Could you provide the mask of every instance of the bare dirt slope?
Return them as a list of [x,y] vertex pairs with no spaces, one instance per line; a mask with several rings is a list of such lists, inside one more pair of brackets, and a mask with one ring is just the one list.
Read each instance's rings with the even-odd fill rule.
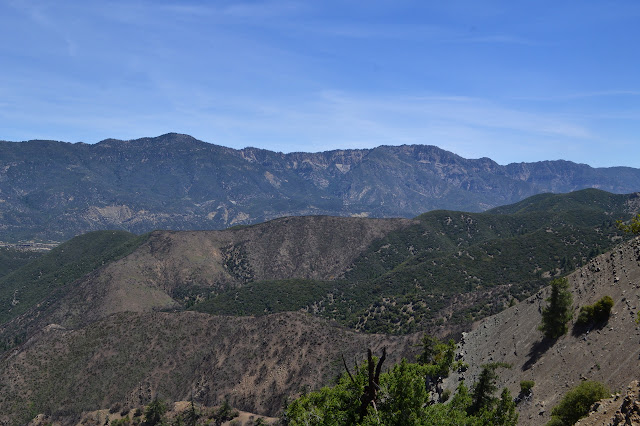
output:
[[256,225],[219,231],[155,231],[148,240],[127,258],[113,264],[105,273],[115,275],[111,279],[126,280],[128,289],[131,283],[158,288],[169,293],[178,287],[196,286],[218,288],[237,286],[249,281],[301,278],[328,280],[341,276],[359,254],[367,248],[373,240],[381,238],[390,232],[417,222],[406,219],[372,219],[319,216],[282,218]]
[[[501,386],[507,386],[514,396],[518,394],[520,380],[535,380],[532,399],[519,405],[520,423],[524,425],[541,425],[550,418],[551,409],[569,389],[586,379],[597,380],[606,384],[612,391],[625,389],[630,380],[640,376],[640,327],[635,321],[637,313],[640,309],[640,239],[635,239],[619,246],[610,252],[597,257],[569,276],[576,318],[580,306],[592,304],[605,295],[612,297],[615,303],[610,319],[605,326],[579,335],[568,333],[549,346],[542,343],[542,333],[537,329],[541,320],[541,312],[549,293],[548,287],[519,304],[477,324],[473,331],[465,334],[460,350],[465,362],[472,366],[462,376],[469,385],[478,374],[481,365],[490,362],[504,362],[512,364],[512,369],[499,369]],[[448,388],[455,388],[459,379],[454,375],[447,383]]]
[[[83,413],[79,421],[74,423],[74,426],[100,426],[124,419],[141,421],[144,410],[140,407],[133,409],[116,410],[110,409],[102,409]],[[262,424],[273,425],[279,422],[279,418],[262,416],[247,412],[236,410],[237,414],[232,420],[223,422],[221,426],[255,426],[257,421],[262,421]],[[173,404],[168,404],[168,410],[164,416],[166,422],[162,424],[176,424],[179,417],[187,413],[191,407],[191,401],[177,401]],[[195,411],[200,416],[197,421],[196,425],[209,425],[214,424],[214,412],[219,407],[205,407],[194,403]],[[61,421],[52,421],[50,416],[39,414],[27,426],[61,426],[65,423]],[[137,413],[138,409],[143,413]]]
[[219,405],[227,398],[232,406],[261,415],[276,416],[287,398],[294,398],[305,389],[315,389],[327,384],[343,370],[341,358],[343,354],[351,365],[356,358],[362,361],[368,347],[379,353],[384,345],[388,348],[390,366],[404,357],[415,359],[419,336],[399,337],[357,334],[323,320],[300,313],[284,313],[254,318],[220,317],[192,312],[175,313],[125,313],[115,314],[81,329],[71,330],[52,324],[20,346],[7,354],[0,364],[0,424],[19,424],[31,410],[33,415],[40,413],[63,417],[120,404],[135,407],[149,403],[156,395],[171,401],[186,400],[193,393],[196,402],[209,406]]

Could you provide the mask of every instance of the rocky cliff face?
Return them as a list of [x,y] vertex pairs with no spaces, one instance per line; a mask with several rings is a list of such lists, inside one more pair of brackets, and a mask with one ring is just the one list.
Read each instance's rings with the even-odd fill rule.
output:
[[317,214],[341,216],[410,217],[432,209],[478,211],[513,202],[541,192],[564,192],[593,187],[617,193],[640,191],[640,170],[628,168],[595,169],[585,165],[562,161],[500,165],[487,158],[469,160],[433,146],[382,146],[375,149],[283,154],[254,148],[236,150],[199,141],[187,135],[168,134],[163,136],[129,141],[106,140],[94,145],[46,141],[0,142],[0,240],[39,239],[65,240],[80,233],[101,229],[124,229],[137,233],[158,229],[221,229],[232,225],[257,223],[278,217]]

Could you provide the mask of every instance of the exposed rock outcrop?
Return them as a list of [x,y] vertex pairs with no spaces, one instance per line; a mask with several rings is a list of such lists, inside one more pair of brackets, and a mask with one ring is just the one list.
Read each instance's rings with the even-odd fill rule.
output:
[[640,381],[635,380],[627,387],[625,392],[621,394],[619,393],[608,399],[600,401],[594,404],[588,417],[578,421],[575,425],[582,426],[635,426],[640,425]]

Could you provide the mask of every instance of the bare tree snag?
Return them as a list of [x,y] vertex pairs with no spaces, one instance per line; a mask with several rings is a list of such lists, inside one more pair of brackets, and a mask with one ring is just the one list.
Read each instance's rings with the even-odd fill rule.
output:
[[377,367],[374,362],[371,349],[368,349],[368,384],[365,386],[363,394],[360,398],[361,404],[358,411],[360,417],[360,421],[362,421],[367,412],[368,407],[372,406],[377,413],[376,400],[378,391],[380,388],[379,381],[382,365],[386,357],[386,346],[382,352],[382,356],[378,362]]
[[355,381],[349,370],[344,357],[344,353],[342,356],[343,363],[346,371],[351,381],[351,382],[355,384]]

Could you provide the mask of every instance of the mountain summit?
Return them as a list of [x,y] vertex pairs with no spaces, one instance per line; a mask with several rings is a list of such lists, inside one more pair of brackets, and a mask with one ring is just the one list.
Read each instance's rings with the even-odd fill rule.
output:
[[64,240],[87,231],[103,229],[122,229],[138,233],[156,229],[219,229],[234,225],[256,223],[282,216],[317,215],[376,217],[413,217],[428,210],[441,209],[480,211],[515,202],[541,192],[567,192],[592,187],[615,193],[640,192],[640,170],[626,167],[597,168],[565,161],[549,161],[500,165],[488,158],[466,159],[434,146],[422,145],[382,146],[373,149],[284,154],[255,148],[237,150],[203,142],[187,135],[171,133],[163,136],[126,141],[108,139],[94,145],[48,141],[0,142],[0,240],[41,239]]

